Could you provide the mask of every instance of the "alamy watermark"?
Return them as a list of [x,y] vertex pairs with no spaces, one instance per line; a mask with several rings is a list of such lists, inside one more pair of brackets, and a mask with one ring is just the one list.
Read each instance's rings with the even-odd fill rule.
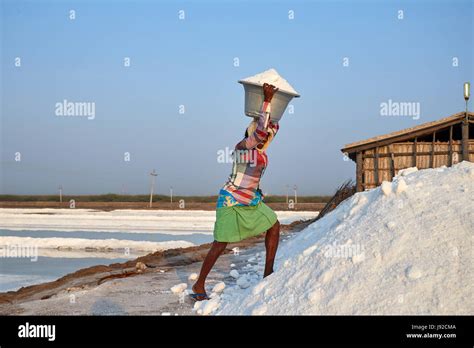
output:
[[31,262],[36,262],[38,259],[38,247],[35,245],[8,244],[7,244],[5,245],[0,245],[0,258],[30,258]]
[[364,257],[364,252],[363,247],[359,244],[348,244],[338,245],[336,242],[331,245],[327,245],[324,251],[324,256],[330,258],[328,257],[337,258],[351,258],[356,256],[360,257]]
[[95,115],[96,115],[95,111],[96,107],[95,106],[95,102],[72,102],[65,99],[61,102],[57,102],[55,105],[55,115],[58,116],[81,117],[87,117],[87,119],[91,120],[95,119]]
[[54,324],[48,325],[31,324],[27,321],[26,323],[18,326],[18,338],[45,338],[49,341],[55,341],[55,328],[56,328]]
[[386,102],[380,103],[380,116],[395,116],[412,117],[414,121],[420,119],[421,110],[421,106],[419,102],[399,102],[393,101],[390,99]]
[[230,163],[234,162],[239,163],[249,163],[251,167],[255,167],[257,163],[257,152],[255,151],[245,149],[241,150],[234,150],[227,147],[225,149],[221,149],[217,151],[217,163]]

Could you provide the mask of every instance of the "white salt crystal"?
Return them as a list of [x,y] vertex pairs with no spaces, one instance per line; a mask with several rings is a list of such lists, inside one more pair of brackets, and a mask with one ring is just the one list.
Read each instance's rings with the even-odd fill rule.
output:
[[218,283],[213,287],[212,291],[216,293],[219,293],[223,291],[225,287],[225,283],[224,282],[220,282]]
[[198,310],[198,314],[207,315],[211,314],[214,311],[219,307],[220,303],[219,302],[220,298],[221,297],[217,296],[212,299],[205,302],[201,313],[199,312],[201,309]]
[[387,196],[391,194],[392,190],[392,186],[391,182],[385,181],[383,181],[381,187],[381,189],[384,195]]
[[399,194],[407,190],[407,185],[404,179],[402,178],[398,180],[397,184],[396,193]]
[[188,280],[193,281],[197,279],[198,278],[198,274],[197,273],[193,273],[189,275]]
[[280,89],[279,90],[284,92],[288,92],[292,94],[298,94],[294,88],[282,77],[279,74],[275,69],[272,68],[268,70],[250,77],[246,78],[240,81],[253,83],[261,85],[265,83],[271,84]]
[[418,171],[418,168],[416,167],[411,167],[409,168],[403,169],[398,172],[397,176],[406,176],[410,174]]
[[187,284],[185,283],[181,283],[174,286],[170,289],[173,293],[178,294],[182,292],[187,288]]

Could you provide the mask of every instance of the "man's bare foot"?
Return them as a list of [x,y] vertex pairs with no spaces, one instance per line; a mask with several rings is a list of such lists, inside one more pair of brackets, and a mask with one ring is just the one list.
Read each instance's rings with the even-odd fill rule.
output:
[[196,283],[192,286],[192,290],[194,294],[206,294],[202,296],[197,296],[193,297],[198,301],[201,301],[209,299],[208,298],[208,297],[205,290],[205,287]]

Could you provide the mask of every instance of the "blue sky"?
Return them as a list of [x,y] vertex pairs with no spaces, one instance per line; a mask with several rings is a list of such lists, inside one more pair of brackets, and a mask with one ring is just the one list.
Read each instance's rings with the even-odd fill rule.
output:
[[[286,114],[280,124],[280,131],[268,151],[270,162],[261,185],[269,194],[284,194],[286,185],[298,185],[301,194],[330,194],[343,180],[354,177],[354,162],[344,160],[340,150],[344,144],[441,118],[463,110],[462,83],[473,80],[473,1],[167,1],[42,1],[2,0],[1,15],[1,155],[1,192],[15,194],[54,194],[61,183],[66,194],[131,193],[148,193],[150,171],[154,168],[158,171],[157,191],[166,194],[171,185],[179,195],[216,194],[230,173],[231,164],[217,163],[217,151],[234,146],[241,138],[250,119],[243,114],[244,90],[237,80],[273,67],[293,85],[302,97],[293,101],[294,114]],[[96,118],[55,116],[55,104],[64,100],[95,102]],[[420,103],[421,118],[380,116],[380,104],[389,100]],[[124,57],[130,57],[131,67],[123,67]],[[14,66],[16,57],[21,57],[21,67]],[[179,20],[179,10],[184,10],[185,20]],[[70,10],[75,10],[76,19],[69,19]],[[124,152],[130,152],[130,161],[124,161]],[[21,153],[21,161],[15,161],[15,153]],[[343,66],[344,57],[349,58],[349,66]],[[186,107],[183,115],[179,113],[179,105]],[[289,19],[289,11],[294,11],[294,19]],[[398,18],[401,9],[404,19]]]

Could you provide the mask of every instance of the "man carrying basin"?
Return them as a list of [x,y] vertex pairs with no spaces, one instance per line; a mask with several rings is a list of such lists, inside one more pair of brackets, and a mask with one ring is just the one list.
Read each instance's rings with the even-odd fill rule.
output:
[[256,236],[266,231],[265,241],[266,253],[266,260],[264,272],[264,278],[272,273],[279,240],[280,224],[274,211],[263,202],[263,195],[259,187],[260,180],[268,163],[268,158],[265,151],[279,130],[279,122],[290,100],[294,97],[300,97],[296,92],[273,68],[264,72],[240,81],[243,85],[245,90],[245,114],[253,118],[245,132],[245,137],[235,147],[232,172],[224,187],[220,190],[217,202],[216,219],[214,230],[214,241],[204,261],[198,278],[192,289],[191,297],[199,301],[208,299],[205,289],[206,278],[218,258],[225,249],[228,243],[238,242],[244,239]]

